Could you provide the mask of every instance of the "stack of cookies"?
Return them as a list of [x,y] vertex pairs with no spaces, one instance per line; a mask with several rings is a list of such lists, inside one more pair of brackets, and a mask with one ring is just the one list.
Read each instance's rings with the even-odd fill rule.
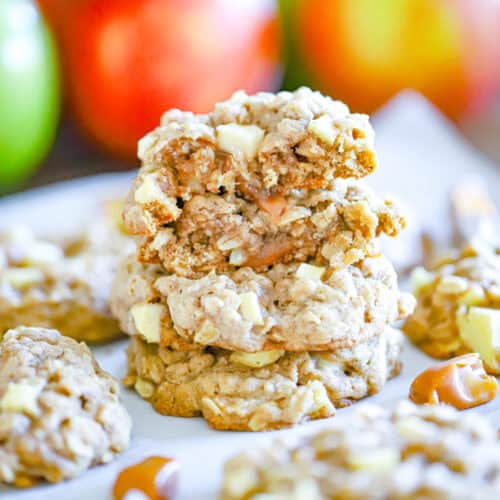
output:
[[377,391],[400,370],[401,333],[389,325],[407,316],[413,307],[413,297],[400,293],[392,264],[379,253],[378,235],[396,236],[406,222],[391,200],[378,198],[360,179],[375,171],[374,134],[366,116],[351,114],[344,104],[302,87],[295,92],[261,93],[251,96],[239,91],[206,115],[172,110],[164,115],[160,126],[139,142],[138,151],[142,164],[123,211],[126,229],[137,237],[138,249],[119,269],[112,292],[111,309],[124,331],[132,336],[128,356],[128,375],[124,381],[163,414],[188,417],[202,415],[213,428],[258,431],[293,425],[306,420],[333,416],[336,409]]

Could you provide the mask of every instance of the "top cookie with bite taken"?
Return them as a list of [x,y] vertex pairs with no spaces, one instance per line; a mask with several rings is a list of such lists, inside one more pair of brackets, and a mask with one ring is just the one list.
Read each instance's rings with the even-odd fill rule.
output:
[[311,189],[328,188],[334,178],[362,178],[375,170],[374,133],[366,115],[351,113],[346,105],[307,88],[301,88],[294,92],[260,93],[250,96],[242,91],[237,92],[227,101],[216,104],[214,109],[206,114],[194,114],[173,109],[163,115],[160,126],[138,142],[138,153],[142,166],[132,187],[124,212],[125,225],[131,233],[151,236],[163,225],[176,220],[181,214],[184,203],[197,194],[235,194],[249,201],[261,201],[279,195],[285,195],[294,189]]

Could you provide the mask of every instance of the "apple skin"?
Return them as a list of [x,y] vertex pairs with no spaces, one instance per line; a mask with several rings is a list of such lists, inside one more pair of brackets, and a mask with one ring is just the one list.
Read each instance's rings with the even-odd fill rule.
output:
[[196,112],[205,112],[212,108],[215,102],[226,99],[236,90],[242,88],[250,92],[276,89],[281,80],[279,27],[273,2],[262,0],[235,2],[223,0],[190,0],[183,2],[168,0],[80,0],[64,13],[65,23],[57,23],[63,52],[68,95],[71,108],[86,134],[107,150],[124,158],[135,158],[137,140],[160,123],[162,113],[173,107]]
[[0,125],[0,194],[16,188],[30,175],[45,156],[53,142],[56,134],[60,110],[60,91],[58,63],[53,41],[33,3],[29,0],[0,0],[0,108],[1,112]]
[[500,87],[500,4],[486,0],[469,1],[464,0],[282,0],[281,7],[286,16],[286,28],[292,41],[285,85],[290,89],[301,83],[311,84],[326,93],[345,101],[356,111],[372,112],[402,89],[412,88],[421,92],[437,105],[450,117],[456,119],[484,105]]

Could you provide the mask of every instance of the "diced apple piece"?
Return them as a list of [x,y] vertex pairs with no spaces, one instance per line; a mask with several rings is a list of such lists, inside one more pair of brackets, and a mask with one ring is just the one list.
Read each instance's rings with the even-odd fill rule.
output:
[[134,198],[137,203],[143,204],[155,202],[170,204],[171,202],[159,186],[152,175],[148,175],[143,178],[142,183],[135,192]]
[[352,454],[348,459],[348,464],[351,469],[359,471],[366,471],[383,472],[392,470],[398,463],[400,459],[400,455],[398,449],[388,448],[380,448],[369,451],[365,450],[361,453],[357,454]]
[[468,283],[466,279],[458,276],[443,276],[438,283],[436,288],[439,293],[446,294],[457,295],[462,293],[466,291],[468,287]]
[[497,360],[497,355],[500,354],[500,310],[477,307],[470,307],[468,311],[464,312],[461,311],[457,312],[457,324],[460,336],[466,345],[472,350],[479,353],[484,363],[493,370],[500,371],[500,365]]
[[339,247],[333,244],[328,243],[324,243],[321,249],[321,254],[324,258],[329,260],[331,262],[336,260],[339,256],[339,255],[343,255],[343,253],[339,248]]
[[264,130],[255,125],[241,125],[232,123],[217,126],[217,140],[219,148],[224,151],[231,153],[238,151],[242,151],[246,159],[250,161],[256,157],[260,146],[264,137]]
[[25,264],[36,266],[50,264],[61,260],[64,256],[62,249],[53,243],[41,241],[33,241],[25,251],[24,260]]
[[283,226],[291,223],[298,220],[311,216],[311,210],[305,207],[295,207],[285,213],[280,219],[278,225]]
[[161,325],[161,320],[166,308],[161,304],[139,303],[132,306],[131,313],[136,329],[145,339],[149,343],[159,343],[160,339]]
[[230,357],[231,362],[237,363],[253,368],[257,368],[265,366],[275,362],[284,354],[284,350],[272,350],[268,351],[264,351],[253,353],[237,352],[233,352]]
[[267,419],[266,418],[263,414],[262,412],[255,412],[255,413],[251,418],[248,423],[250,429],[255,432],[263,430],[265,428]]
[[[299,483],[295,492],[295,499],[308,500],[306,499],[312,500],[321,498],[322,494],[317,483],[315,479],[311,477],[312,478],[304,479]],[[259,500],[257,495],[253,499]]]
[[242,316],[247,320],[257,325],[261,325],[264,323],[260,307],[256,293],[252,292],[240,293],[239,295],[241,302],[240,308]]
[[338,134],[337,129],[333,126],[333,122],[331,118],[326,115],[320,117],[311,121],[308,126],[308,130],[317,137],[331,146],[333,144]]
[[324,351],[314,355],[313,357],[316,361],[319,369],[338,369],[339,365],[339,360],[336,358],[334,353],[329,351]]
[[7,280],[13,288],[20,289],[27,288],[34,285],[38,284],[44,281],[44,273],[40,269],[34,268],[12,268],[5,270],[4,274]]
[[230,475],[225,478],[224,489],[233,497],[238,498],[242,498],[250,494],[257,484],[259,479],[256,470],[245,467],[245,468],[240,467],[236,470],[232,470]]
[[247,257],[244,251],[240,248],[233,249],[230,255],[229,262],[231,265],[238,266],[242,266],[245,262],[247,258]]
[[28,381],[23,381],[15,383],[9,383],[6,391],[0,401],[0,409],[4,411],[23,412],[29,415],[36,415],[38,412],[37,399],[41,391],[41,387],[40,384],[35,384]]
[[485,293],[481,285],[475,283],[471,283],[469,287],[465,293],[458,298],[458,303],[465,305],[474,306],[481,305],[486,298]]
[[409,416],[400,420],[397,424],[397,430],[400,436],[411,443],[412,442],[417,442],[426,440],[434,432],[433,425],[414,416]]
[[218,332],[216,328],[213,323],[209,320],[205,320],[202,325],[200,329],[196,332],[194,337],[194,341],[200,344],[207,345],[211,342],[218,336]]
[[328,395],[327,391],[325,387],[321,382],[317,380],[313,380],[308,383],[308,387],[312,390],[315,410],[319,411],[326,408],[330,411],[334,412],[334,408]]
[[434,281],[434,275],[426,270],[422,267],[417,267],[412,270],[410,277],[410,286],[412,293],[416,296],[420,295],[423,290]]
[[301,263],[298,268],[296,273],[297,277],[305,279],[321,280],[322,277],[325,271],[325,267],[316,266],[304,263]]
[[241,246],[241,241],[237,239],[233,239],[226,237],[221,237],[217,242],[217,246],[221,251],[225,251],[232,250]]
[[154,385],[150,382],[140,377],[138,377],[135,383],[134,387],[140,396],[146,399],[150,398],[154,393]]
[[159,251],[165,246],[169,244],[169,242],[175,241],[175,237],[173,233],[173,228],[167,228],[158,231],[153,240],[151,246],[154,250]]

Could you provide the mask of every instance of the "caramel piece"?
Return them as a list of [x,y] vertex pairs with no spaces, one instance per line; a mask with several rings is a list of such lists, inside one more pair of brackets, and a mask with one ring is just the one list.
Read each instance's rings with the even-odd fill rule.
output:
[[268,213],[272,221],[277,221],[283,215],[287,207],[286,200],[284,196],[275,195],[263,198],[257,198],[256,203],[260,209]]
[[479,353],[470,353],[435,365],[422,372],[412,383],[409,396],[412,401],[418,404],[449,404],[460,410],[477,406],[488,402],[495,398],[498,390],[497,380],[493,377],[486,374]]
[[178,484],[178,479],[179,465],[176,460],[164,457],[156,456],[152,456],[139,463],[126,468],[120,472],[115,482],[113,489],[113,496],[115,500],[123,500],[131,490],[139,491],[151,500],[171,500],[175,498]]
[[260,248],[259,254],[251,255],[244,263],[245,266],[253,267],[253,268],[272,265],[279,260],[293,248],[292,242],[286,238],[282,238],[267,242]]

